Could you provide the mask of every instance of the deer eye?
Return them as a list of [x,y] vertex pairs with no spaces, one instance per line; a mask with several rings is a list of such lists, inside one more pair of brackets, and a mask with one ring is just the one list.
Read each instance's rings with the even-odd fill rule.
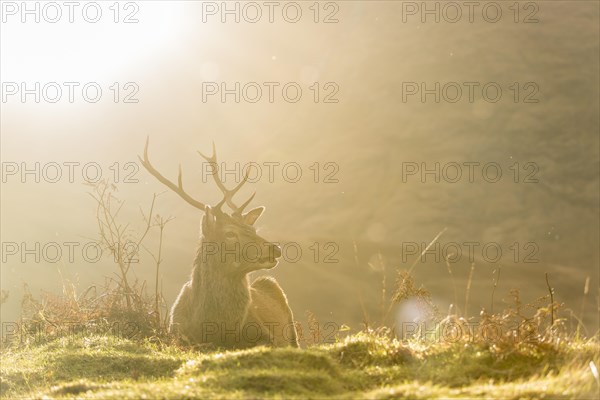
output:
[[225,238],[229,239],[233,239],[236,238],[236,234],[233,232],[230,231],[225,233]]

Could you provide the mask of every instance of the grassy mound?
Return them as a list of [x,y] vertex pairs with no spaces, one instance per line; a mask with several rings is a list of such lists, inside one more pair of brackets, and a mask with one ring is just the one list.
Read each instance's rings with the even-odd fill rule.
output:
[[598,398],[599,385],[592,370],[599,364],[598,341],[575,341],[533,346],[524,344],[501,350],[488,345],[463,343],[419,342],[403,343],[370,333],[362,333],[345,338],[334,344],[313,346],[306,349],[275,349],[260,347],[246,350],[201,352],[148,341],[134,341],[113,336],[75,336],[59,338],[44,344],[11,346],[2,351],[0,392],[3,398],[186,398],[371,398],[376,399],[391,398],[474,397],[497,398]]

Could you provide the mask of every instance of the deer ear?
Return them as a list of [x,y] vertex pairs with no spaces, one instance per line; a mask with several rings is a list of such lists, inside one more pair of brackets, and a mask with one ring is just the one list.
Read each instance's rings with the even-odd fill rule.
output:
[[209,234],[213,230],[215,223],[215,218],[214,213],[210,206],[206,206],[205,213],[202,219],[202,234],[205,235]]
[[242,219],[245,224],[249,225],[253,225],[263,212],[265,209],[265,207],[258,207],[256,208],[251,210],[247,213],[242,216]]

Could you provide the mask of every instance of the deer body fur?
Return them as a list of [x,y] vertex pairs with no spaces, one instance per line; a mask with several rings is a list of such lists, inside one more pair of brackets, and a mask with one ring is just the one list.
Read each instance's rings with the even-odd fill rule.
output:
[[203,288],[204,295],[199,295],[193,290],[194,284],[192,279],[184,285],[171,310],[170,330],[191,343],[209,343],[226,347],[249,347],[258,345],[287,346],[298,347],[297,336],[292,314],[283,291],[276,281],[269,277],[262,277],[245,287],[238,287],[237,293],[230,291],[221,292],[222,296],[208,297],[216,287],[211,289]]
[[250,286],[248,276],[233,281],[222,276],[210,274],[211,269],[202,264],[200,254],[196,259],[191,279],[182,288],[171,310],[170,330],[191,343],[209,343],[226,347],[249,347],[258,345],[289,346],[298,347],[297,334],[292,313],[285,294],[274,278],[268,277],[257,278]]

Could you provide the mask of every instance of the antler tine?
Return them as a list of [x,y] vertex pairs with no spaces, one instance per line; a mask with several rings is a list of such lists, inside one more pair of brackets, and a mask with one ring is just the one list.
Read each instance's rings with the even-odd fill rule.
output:
[[234,214],[240,216],[241,216],[243,211],[248,204],[253,200],[256,194],[256,192],[254,192],[251,197],[238,208],[235,210]]
[[238,208],[233,201],[233,197],[239,190],[247,180],[249,176],[249,167],[246,171],[245,175],[243,179],[237,186],[232,189],[227,189],[222,181],[219,176],[219,168],[217,162],[216,146],[213,141],[213,155],[210,157],[208,157],[198,150],[198,152],[206,161],[213,164],[212,176],[215,182],[218,187],[222,192],[224,196],[224,200],[219,203],[221,206],[225,201],[234,212]]
[[213,150],[213,154],[210,158],[199,151],[198,152],[207,162],[211,163],[215,163],[217,162],[216,153],[216,149],[214,141],[212,143]]
[[154,168],[150,162],[148,155],[149,137],[148,137],[145,145],[144,152],[144,156],[143,160],[138,154],[138,158],[143,166],[154,176],[162,183],[168,187],[176,193],[191,205],[197,208],[202,210],[206,210],[206,205],[201,202],[194,199],[184,191],[182,181],[182,172],[181,165],[179,166],[178,181],[177,185],[172,182],[161,174]]
[[227,200],[225,196],[214,208],[220,210],[221,210],[221,208],[226,201]]
[[246,183],[249,176],[249,172],[250,168],[249,166],[246,170],[246,172],[243,179],[242,180],[238,185],[231,190],[229,190],[232,196]]
[[234,214],[237,214],[239,209],[239,215],[241,212],[247,205],[251,201],[255,194],[252,195],[250,199],[241,206],[237,207],[233,202],[233,197],[247,181],[249,174],[250,166],[246,171],[246,172],[242,180],[237,186],[230,190],[226,189],[225,195],[225,199],[234,212]]
[[182,169],[181,164],[179,164],[178,169],[178,187],[182,190],[183,190],[182,175]]

